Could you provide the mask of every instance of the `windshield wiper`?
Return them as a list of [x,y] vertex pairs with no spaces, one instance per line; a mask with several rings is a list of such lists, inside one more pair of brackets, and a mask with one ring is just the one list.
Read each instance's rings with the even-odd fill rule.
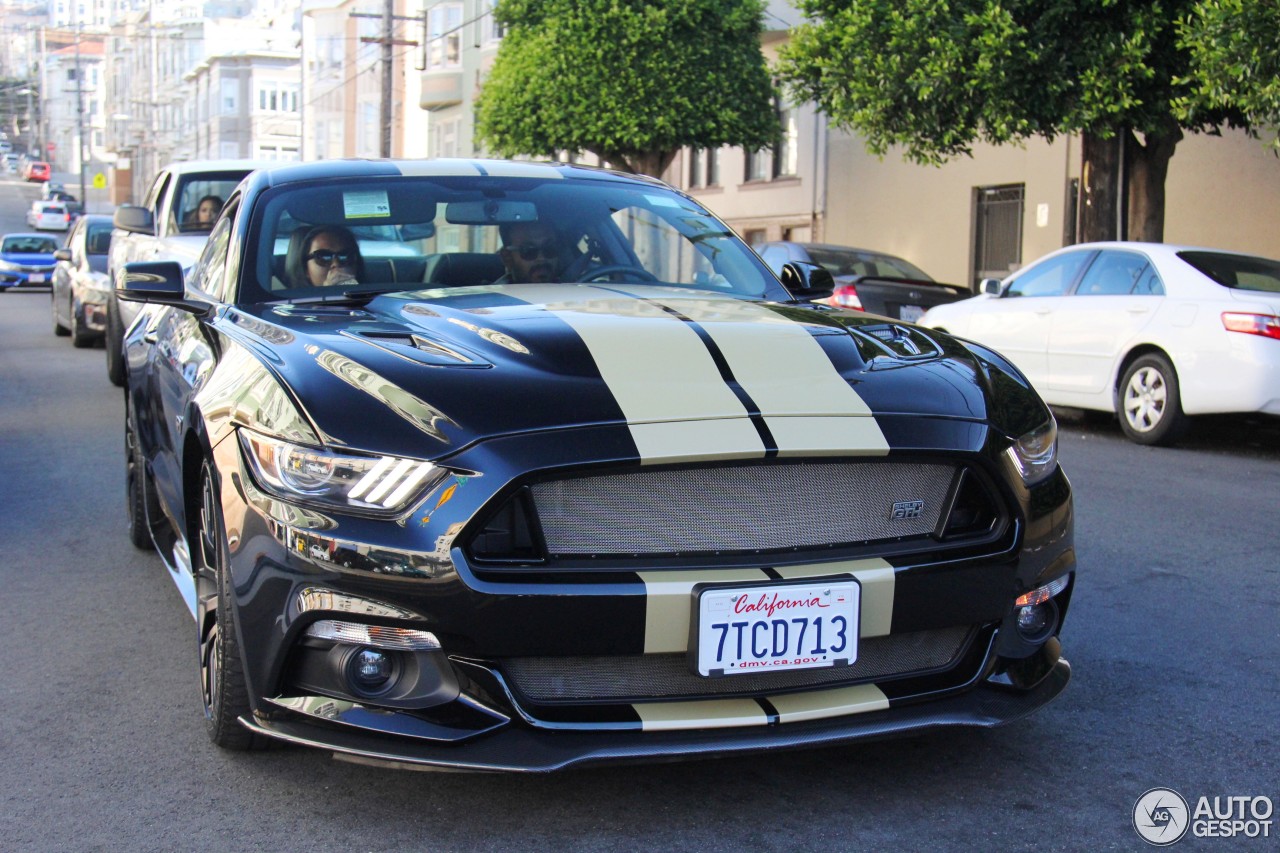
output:
[[359,290],[348,290],[335,294],[330,294],[308,297],[291,298],[283,301],[288,304],[299,305],[323,304],[358,305],[366,304],[377,296],[404,291],[405,287],[390,287],[381,289]]

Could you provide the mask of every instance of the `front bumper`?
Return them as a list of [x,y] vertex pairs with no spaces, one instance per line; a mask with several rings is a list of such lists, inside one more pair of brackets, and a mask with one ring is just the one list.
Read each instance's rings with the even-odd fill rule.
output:
[[971,690],[931,701],[832,719],[736,729],[712,729],[654,732],[614,732],[604,739],[599,733],[578,731],[547,731],[514,724],[463,745],[396,739],[351,727],[323,726],[297,715],[257,714],[241,723],[265,736],[296,744],[332,750],[335,757],[408,769],[442,768],[478,771],[548,772],[592,764],[619,764],[751,754],[766,750],[836,746],[950,728],[993,728],[1022,719],[1056,698],[1065,688],[1072,674],[1068,661],[1057,657],[1055,642],[1045,676],[1030,690],[1009,690],[992,680],[981,681]]
[[51,267],[47,272],[0,271],[0,288],[25,287],[32,287],[47,288],[51,287],[53,271]]

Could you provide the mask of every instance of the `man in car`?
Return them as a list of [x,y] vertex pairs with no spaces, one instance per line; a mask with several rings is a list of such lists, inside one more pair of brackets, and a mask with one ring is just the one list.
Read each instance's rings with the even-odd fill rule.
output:
[[503,244],[499,254],[507,272],[496,283],[543,283],[563,280],[561,276],[565,265],[565,250],[564,241],[550,224],[538,221],[504,224],[498,227]]

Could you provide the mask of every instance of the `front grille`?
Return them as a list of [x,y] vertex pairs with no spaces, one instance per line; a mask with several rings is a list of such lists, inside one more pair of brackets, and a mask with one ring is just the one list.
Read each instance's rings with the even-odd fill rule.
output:
[[585,556],[715,554],[814,548],[925,536],[936,531],[956,479],[957,467],[951,464],[878,460],[850,462],[739,465],[690,469],[659,468],[538,483],[529,490],[549,557]]
[[898,677],[947,667],[961,655],[974,631],[967,626],[866,638],[859,642],[857,662],[849,666],[707,678],[692,673],[685,654],[661,654],[626,656],[516,657],[500,660],[501,668],[514,690],[538,705],[574,702],[619,702],[768,693]]

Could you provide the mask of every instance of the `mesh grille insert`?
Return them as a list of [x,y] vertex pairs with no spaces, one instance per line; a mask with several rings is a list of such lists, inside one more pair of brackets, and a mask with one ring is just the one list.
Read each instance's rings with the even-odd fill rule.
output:
[[972,631],[966,626],[861,639],[856,662],[852,666],[811,669],[780,673],[736,675],[717,678],[703,678],[691,672],[686,654],[662,654],[625,656],[527,657],[507,658],[500,662],[503,672],[517,691],[535,703],[598,701],[635,701],[647,699],[755,694],[890,677],[946,667],[961,654]]
[[926,535],[936,529],[957,467],[951,464],[868,461],[828,463],[758,464],[695,469],[655,469],[538,483],[531,490],[550,556],[745,552],[828,546]]

